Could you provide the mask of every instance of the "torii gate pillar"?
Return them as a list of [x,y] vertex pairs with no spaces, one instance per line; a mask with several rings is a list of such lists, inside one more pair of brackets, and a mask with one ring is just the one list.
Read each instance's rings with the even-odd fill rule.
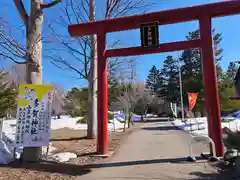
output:
[[[201,48],[202,52],[204,83],[204,87],[205,105],[207,113],[208,125],[208,130],[210,138],[214,141],[216,148],[216,156],[222,156],[224,152],[224,148],[222,140],[222,134],[220,110],[216,72],[216,68],[212,36],[212,30],[211,19],[217,17],[227,16],[236,14],[240,14],[240,0],[230,0],[221,2],[197,6],[190,7],[157,12],[135,16],[126,17],[93,22],[90,22],[79,24],[69,26],[69,32],[71,36],[85,36],[97,34],[98,60],[98,127],[97,150],[98,154],[106,154],[108,150],[108,92],[107,69],[106,59],[111,57],[130,56],[157,53],[176,51],[194,48]],[[200,25],[200,39],[198,40],[175,42],[160,44],[160,47],[153,49],[144,49],[140,46],[136,47],[106,50],[106,34],[109,32],[121,31],[140,28],[140,24],[146,24],[150,22],[157,22],[161,25],[190,21],[194,21],[195,20],[199,21]]]

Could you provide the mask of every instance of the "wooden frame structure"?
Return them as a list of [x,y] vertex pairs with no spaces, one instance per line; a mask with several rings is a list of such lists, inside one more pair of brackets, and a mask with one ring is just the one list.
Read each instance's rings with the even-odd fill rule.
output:
[[[227,1],[190,7],[169,10],[134,16],[125,17],[85,23],[80,24],[70,25],[68,29],[71,36],[84,36],[96,34],[97,36],[98,70],[98,125],[97,152],[100,154],[104,154],[108,152],[108,89],[107,70],[106,59],[111,57],[130,56],[157,53],[168,52],[194,48],[201,48],[202,54],[204,81],[204,95],[206,111],[207,111],[209,137],[213,140],[216,146],[216,156],[222,156],[224,152],[224,148],[222,140],[222,133],[221,120],[216,73],[215,59],[212,36],[212,26],[211,19],[213,18],[227,16],[236,14],[240,14],[240,0],[231,0]],[[160,47],[155,49],[144,49],[140,46],[136,47],[106,50],[106,34],[110,32],[114,32],[141,28],[141,24],[145,24],[158,21],[160,25],[172,24],[175,23],[191,21],[199,21],[200,29],[200,39],[198,40],[184,41],[160,44]]]

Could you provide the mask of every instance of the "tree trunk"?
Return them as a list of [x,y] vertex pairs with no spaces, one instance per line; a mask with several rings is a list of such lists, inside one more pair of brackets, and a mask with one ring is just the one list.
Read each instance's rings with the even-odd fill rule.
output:
[[89,139],[95,139],[97,136],[97,107],[96,96],[93,95],[97,93],[94,93],[93,88],[93,81],[91,76],[90,75],[88,82],[88,90],[89,88],[88,95],[88,110],[89,116],[88,114],[89,119],[88,120],[87,137]]
[[[26,27],[27,39],[27,56],[26,61],[27,59],[26,76],[26,83],[31,84],[42,84],[42,31],[43,15],[43,11],[40,7],[40,4],[43,4],[43,0],[31,0],[31,10],[28,23]],[[24,148],[23,157],[22,155],[23,161],[31,162],[35,162],[38,161],[41,155],[41,148],[37,147],[26,147],[28,148]]]
[[133,112],[129,111],[128,120],[128,128],[132,127],[131,126],[131,124],[134,125],[133,121],[132,120],[132,113]]
[[124,112],[125,115],[124,124],[123,132],[127,131],[126,130],[126,126],[128,122],[126,121],[128,121],[128,117],[129,109],[127,107],[126,110]]
[[[88,103],[89,115],[88,124],[87,137],[90,139],[95,139],[97,136],[97,42],[96,35],[93,35],[91,38],[91,66],[89,75],[88,80],[89,85],[88,98]],[[94,21],[95,19],[95,0],[90,0],[90,10],[89,8],[90,16],[90,21]]]

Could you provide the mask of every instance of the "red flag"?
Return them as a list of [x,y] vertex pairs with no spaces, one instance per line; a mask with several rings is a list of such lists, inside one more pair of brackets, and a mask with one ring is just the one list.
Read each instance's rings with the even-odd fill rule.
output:
[[193,109],[196,104],[198,96],[198,93],[188,93],[189,108],[190,111]]

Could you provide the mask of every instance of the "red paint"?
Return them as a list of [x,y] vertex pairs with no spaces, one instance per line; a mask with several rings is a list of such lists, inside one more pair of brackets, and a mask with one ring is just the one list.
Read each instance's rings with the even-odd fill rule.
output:
[[202,51],[203,63],[203,70],[205,93],[205,99],[207,106],[206,111],[207,109],[207,115],[209,127],[209,134],[210,138],[214,141],[216,148],[216,155],[218,156],[222,156],[224,152],[224,147],[222,141],[222,135],[221,118],[219,101],[218,90],[218,83],[216,73],[216,62],[214,52],[213,42],[212,35],[212,31],[211,18],[210,18],[206,16],[201,19],[200,20],[200,33],[202,45],[201,47]]
[[108,91],[107,66],[105,54],[106,48],[106,34],[104,33],[101,33],[97,34],[98,64],[98,115],[98,127],[97,148],[97,152],[100,154],[106,154],[108,151]]
[[[209,135],[215,143],[216,147],[216,152],[218,156],[223,156],[223,150],[221,122],[217,83],[216,76],[215,59],[214,59],[211,34],[211,18],[219,17],[237,14],[240,14],[240,0],[232,0],[230,1],[226,1],[215,3],[191,7],[183,8],[151,13],[135,16],[125,17],[94,22],[90,22],[74,25],[70,25],[68,29],[71,36],[83,36],[97,34],[98,36],[98,141],[98,145],[97,149],[98,153],[105,154],[108,149],[108,120],[107,116],[108,112],[108,92],[106,57],[129,56],[156,53],[174,51],[187,49],[201,47],[203,55],[205,102],[209,127]],[[106,33],[140,28],[141,23],[148,23],[158,21],[160,25],[177,23],[182,22],[198,20],[203,17],[200,22],[201,40],[168,43],[164,44],[160,44],[160,47],[156,49],[143,49],[140,47],[124,48],[120,49],[106,50]]]
[[149,49],[144,49],[140,47],[123,48],[119,49],[115,49],[107,50],[106,53],[106,57],[117,57],[128,56],[132,56],[148,54],[161,53],[175,51],[179,50],[183,50],[191,48],[196,48],[200,47],[200,40],[191,40],[193,41],[188,41],[174,42],[161,44],[159,48]]
[[70,25],[68,29],[71,36],[83,36],[87,35],[96,34],[100,29],[106,32],[113,32],[127,30],[140,28],[140,23],[146,23],[158,21],[160,25],[171,24],[182,22],[198,20],[201,15],[207,15],[212,18],[226,16],[240,13],[240,0],[233,0],[231,1],[226,1],[197,6],[182,8],[163,11],[143,14],[143,15],[124,17],[93,22],[81,23],[83,24]]

